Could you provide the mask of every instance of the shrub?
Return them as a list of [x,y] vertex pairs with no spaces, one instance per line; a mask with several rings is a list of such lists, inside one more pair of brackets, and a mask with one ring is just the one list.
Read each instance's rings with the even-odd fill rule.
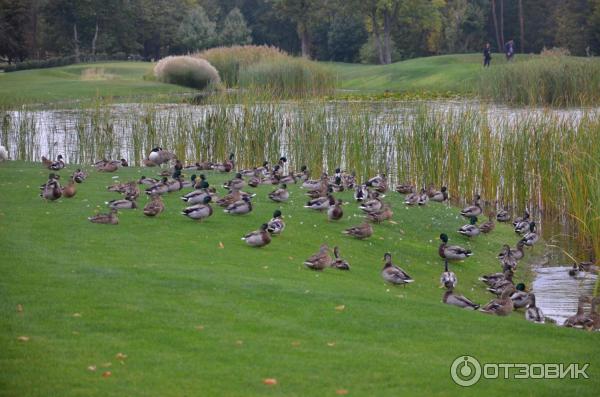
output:
[[230,87],[238,86],[239,71],[257,63],[269,60],[284,59],[290,56],[276,47],[263,45],[259,46],[253,45],[247,45],[245,46],[217,47],[203,51],[194,55],[195,56],[206,60],[212,64],[218,71],[223,82]]
[[190,56],[172,56],[161,59],[154,68],[154,73],[157,79],[161,82],[175,84],[198,89],[203,89],[218,86],[220,82],[219,73],[208,61]]

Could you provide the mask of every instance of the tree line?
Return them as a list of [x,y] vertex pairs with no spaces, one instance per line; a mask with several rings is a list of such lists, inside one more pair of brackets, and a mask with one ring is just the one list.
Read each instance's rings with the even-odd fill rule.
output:
[[494,51],[502,51],[505,41],[514,40],[518,52],[539,52],[545,47],[561,47],[579,56],[600,54],[600,0],[0,0],[0,61],[8,63],[54,57],[72,56],[78,61],[84,54],[88,60],[98,56],[133,57],[151,60],[174,54],[182,54],[216,46],[253,43],[276,46],[290,53],[320,60],[387,64],[402,59],[422,56],[480,51],[486,42],[491,42]]

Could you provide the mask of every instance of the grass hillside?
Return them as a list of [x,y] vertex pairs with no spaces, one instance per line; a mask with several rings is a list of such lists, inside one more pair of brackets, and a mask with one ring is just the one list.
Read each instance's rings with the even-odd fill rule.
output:
[[[331,64],[332,69],[337,73],[339,88],[367,93],[377,93],[386,91],[397,92],[417,92],[426,91],[434,93],[451,93],[455,94],[476,93],[479,73],[482,68],[482,54],[456,54],[412,59],[387,65],[342,64],[338,63]],[[493,54],[492,66],[505,63],[503,54]],[[516,61],[529,58],[528,56],[517,55]]]
[[80,64],[54,68],[38,69],[0,74],[0,104],[10,105],[22,103],[48,104],[54,102],[92,100],[98,97],[115,97],[121,100],[132,100],[152,95],[158,97],[154,100],[160,100],[160,96],[194,91],[193,90],[177,86],[143,79],[145,75],[151,75],[153,64],[142,62],[113,62],[109,63]]
[[[105,190],[111,182],[133,180],[157,170],[130,168],[111,175],[91,172],[74,199],[45,202],[37,195],[49,172],[38,164],[12,162],[0,164],[0,353],[0,394],[25,396],[120,395],[333,396],[346,393],[357,396],[440,395],[596,395],[600,386],[599,335],[550,325],[535,325],[525,321],[521,311],[503,319],[443,305],[438,285],[442,264],[437,252],[439,232],[448,232],[452,243],[470,246],[476,255],[452,267],[459,279],[458,291],[482,304],[491,298],[476,277],[499,269],[495,256],[504,242],[514,244],[517,238],[509,227],[501,225],[492,234],[469,241],[454,231],[465,222],[455,208],[433,203],[423,208],[405,208],[398,193],[390,192],[386,198],[394,209],[394,222],[375,226],[375,236],[363,242],[342,236],[341,231],[362,221],[350,193],[337,194],[351,204],[344,206],[345,218],[330,224],[323,215],[301,207],[306,200],[298,186],[291,186],[292,201],[279,206],[265,198],[271,186],[256,188],[255,211],[242,217],[229,216],[216,206],[214,215],[200,224],[178,214],[184,206],[176,192],[165,198],[167,211],[157,218],[145,218],[139,210],[121,211],[119,226],[92,224],[85,219],[118,195]],[[469,389],[456,386],[448,376],[452,360],[467,353],[485,362],[547,363],[590,363],[588,380],[483,380]],[[259,249],[248,248],[239,238],[263,224],[278,207],[282,209],[288,227],[269,246]],[[324,243],[337,246],[353,268],[348,272],[307,270],[301,263]],[[379,275],[386,250],[416,281],[405,288],[386,285]],[[217,186],[232,175],[207,173],[210,184]],[[515,281],[523,279],[526,265],[522,262]],[[264,378],[276,378],[277,386],[263,385]],[[74,167],[60,171],[63,183]]]

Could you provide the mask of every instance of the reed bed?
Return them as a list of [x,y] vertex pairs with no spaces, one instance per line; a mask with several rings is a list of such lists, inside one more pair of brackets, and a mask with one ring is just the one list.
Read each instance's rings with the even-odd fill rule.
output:
[[[308,101],[292,102],[259,102],[249,100],[233,105],[226,102],[199,107],[148,105],[122,109],[102,105],[73,112],[69,124],[55,126],[52,134],[65,137],[49,139],[62,142],[61,149],[71,162],[88,163],[101,158],[127,158],[138,166],[153,146],[160,146],[175,151],[178,157],[187,162],[210,160],[222,161],[232,152],[240,169],[260,165],[265,159],[275,163],[283,154],[288,158],[287,171],[297,170],[306,164],[316,178],[323,172],[331,173],[338,167],[354,173],[360,181],[377,173],[386,173],[392,183],[409,182],[421,187],[447,185],[454,203],[469,202],[475,193],[480,193],[486,204],[486,213],[505,207],[520,215],[525,208],[545,219],[570,226],[571,237],[594,259],[600,253],[600,117],[597,113],[565,115],[557,112],[530,112],[508,118],[495,116],[484,107],[472,106],[454,108],[425,104],[391,110],[388,104]],[[4,114],[0,140],[7,143],[13,159],[37,160],[48,148],[39,147],[42,134],[37,127],[39,121],[32,111]]]
[[489,70],[481,71],[479,89],[481,97],[505,103],[516,105],[551,106],[591,106],[597,104],[600,100],[600,62],[595,58],[580,58],[553,55],[533,58],[523,62],[516,62],[499,65]]

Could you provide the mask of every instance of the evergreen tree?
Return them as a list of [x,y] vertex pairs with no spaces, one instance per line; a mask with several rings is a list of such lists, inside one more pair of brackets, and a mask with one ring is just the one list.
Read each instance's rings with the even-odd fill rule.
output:
[[224,19],[222,28],[219,37],[219,44],[225,46],[251,44],[252,40],[251,31],[248,27],[244,16],[240,10],[236,7],[231,10]]
[[217,39],[216,28],[216,23],[211,21],[202,7],[194,7],[185,17],[179,26],[177,33],[180,47],[185,51],[189,52],[202,50],[210,47],[215,44]]

